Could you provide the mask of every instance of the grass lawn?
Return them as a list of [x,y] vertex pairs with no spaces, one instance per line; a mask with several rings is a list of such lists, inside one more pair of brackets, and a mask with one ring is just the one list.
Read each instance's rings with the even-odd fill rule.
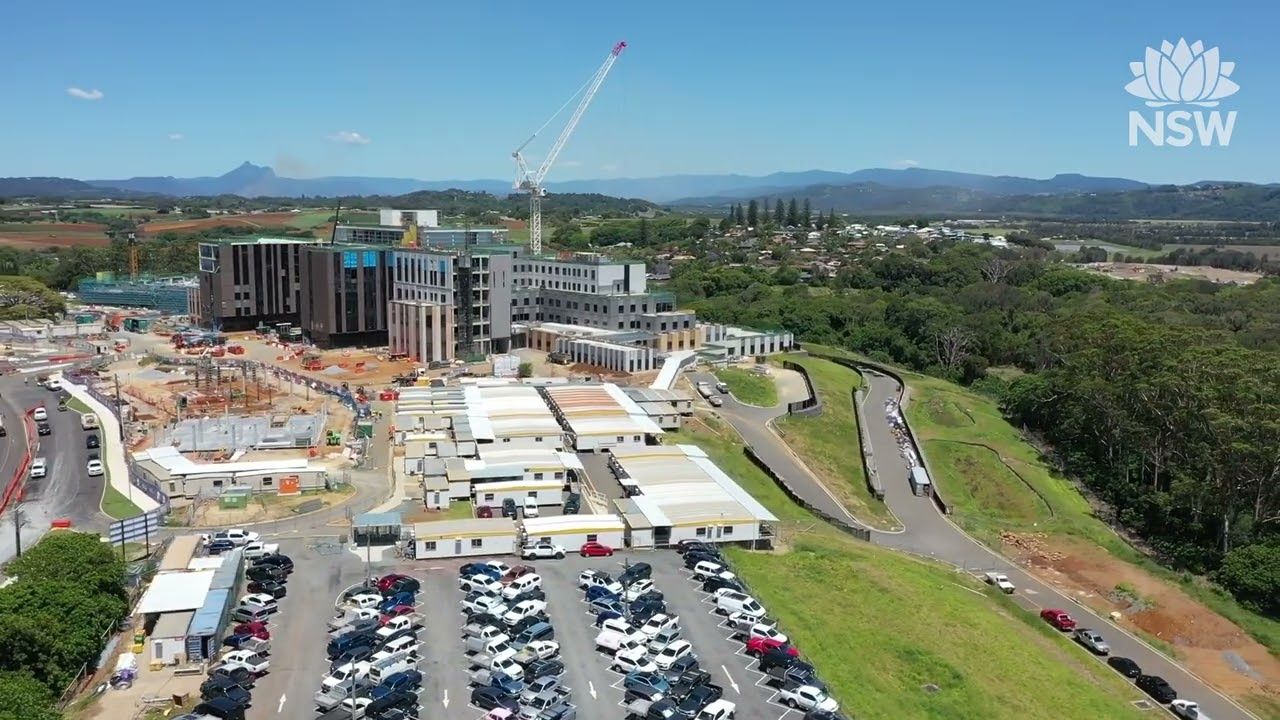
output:
[[860,453],[859,436],[854,415],[852,392],[860,383],[860,376],[854,371],[823,359],[801,355],[788,355],[785,357],[807,368],[823,407],[821,415],[806,417],[783,417],[776,422],[788,445],[824,483],[855,517],[873,527],[888,528],[896,524],[884,503],[872,497],[866,486]]
[[[1145,715],[1126,703],[1140,693],[1028,613],[951,571],[846,538],[800,538],[794,550],[784,554],[765,554],[729,549],[735,570],[819,670],[843,708],[860,718],[1025,720],[1069,718],[1139,718]],[[935,692],[922,689],[928,683],[939,687]]]
[[82,414],[92,413],[93,412],[89,406],[79,399],[71,396],[66,403],[69,410],[72,410]]
[[320,211],[305,211],[301,212],[286,222],[287,226],[300,229],[311,229],[317,227],[326,223],[333,214],[333,210],[322,210]]
[[473,518],[473,510],[470,501],[451,501],[449,508],[443,514],[439,519],[445,520],[468,519]]
[[111,485],[109,479],[110,474],[108,471],[101,504],[103,513],[114,519],[122,519],[136,516],[142,514],[142,510]]
[[760,375],[735,367],[726,367],[715,372],[716,377],[728,385],[733,396],[743,403],[764,407],[772,407],[778,404],[777,392],[773,378],[769,376]]

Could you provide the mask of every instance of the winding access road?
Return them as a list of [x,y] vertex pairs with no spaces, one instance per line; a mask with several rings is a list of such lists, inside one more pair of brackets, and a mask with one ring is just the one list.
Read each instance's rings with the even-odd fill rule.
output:
[[[914,496],[908,482],[908,471],[884,411],[885,400],[901,398],[903,389],[894,378],[869,370],[862,371],[868,385],[863,400],[870,446],[884,487],[886,504],[904,528],[890,533],[871,528],[871,541],[877,545],[939,560],[974,573],[996,571],[1005,573],[1017,587],[1014,600],[1033,611],[1051,607],[1068,611],[1082,627],[1092,627],[1106,636],[1114,655],[1128,657],[1140,665],[1144,673],[1163,676],[1183,698],[1194,699],[1212,720],[1258,720],[1257,717],[1157,650],[973,539],[941,513],[929,498]],[[867,527],[852,516],[814,474],[802,462],[771,427],[772,421],[787,414],[785,403],[771,409],[745,405],[729,396],[718,411],[756,452],[805,501],[835,518],[844,518],[852,524]],[[689,375],[692,382],[717,382],[713,374],[696,372]],[[1150,699],[1134,687],[1134,700]],[[909,403],[909,394],[902,402]]]

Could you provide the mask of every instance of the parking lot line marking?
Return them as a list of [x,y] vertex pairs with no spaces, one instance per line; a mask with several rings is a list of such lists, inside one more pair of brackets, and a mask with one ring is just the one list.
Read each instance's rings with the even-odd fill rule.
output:
[[448,687],[443,690],[442,705],[447,709],[450,703],[448,691]]
[[597,691],[595,690],[593,682],[589,680],[588,683],[589,690],[589,694],[593,699],[597,699]]
[[726,667],[722,663],[722,670],[728,679],[729,683],[738,694],[742,694],[738,685],[733,679],[729,673]]
[[282,713],[283,708],[286,702],[287,698],[286,694],[282,693],[278,703],[278,708],[277,712],[278,714]]

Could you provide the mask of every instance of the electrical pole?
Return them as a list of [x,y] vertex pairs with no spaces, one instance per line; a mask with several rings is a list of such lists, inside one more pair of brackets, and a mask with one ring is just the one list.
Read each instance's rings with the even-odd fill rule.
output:
[[23,519],[21,505],[21,500],[14,507],[13,517],[15,537],[16,556],[21,558],[22,552],[22,548],[20,530]]

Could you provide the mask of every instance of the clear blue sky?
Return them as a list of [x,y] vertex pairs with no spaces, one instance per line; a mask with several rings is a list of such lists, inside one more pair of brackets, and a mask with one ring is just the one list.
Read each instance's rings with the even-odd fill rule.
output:
[[[219,175],[244,160],[271,165],[282,175],[379,175],[432,179],[511,177],[510,152],[587,78],[619,38],[630,43],[549,179],[727,172],[763,174],[779,170],[921,167],[1042,177],[1061,172],[1122,176],[1161,183],[1221,179],[1280,182],[1280,43],[1274,42],[1280,9],[1265,2],[943,2],[875,3],[817,0],[802,3],[720,2],[343,2],[281,0],[219,3],[70,1],[55,4],[12,3],[0,28],[6,69],[1,74],[0,175],[54,175],[84,178]],[[1122,90],[1145,47],[1184,37],[1220,47],[1242,89],[1221,108],[1239,110],[1237,125],[1229,148],[1129,148],[1126,113],[1143,105]],[[336,141],[340,132],[358,133],[368,144]]]

